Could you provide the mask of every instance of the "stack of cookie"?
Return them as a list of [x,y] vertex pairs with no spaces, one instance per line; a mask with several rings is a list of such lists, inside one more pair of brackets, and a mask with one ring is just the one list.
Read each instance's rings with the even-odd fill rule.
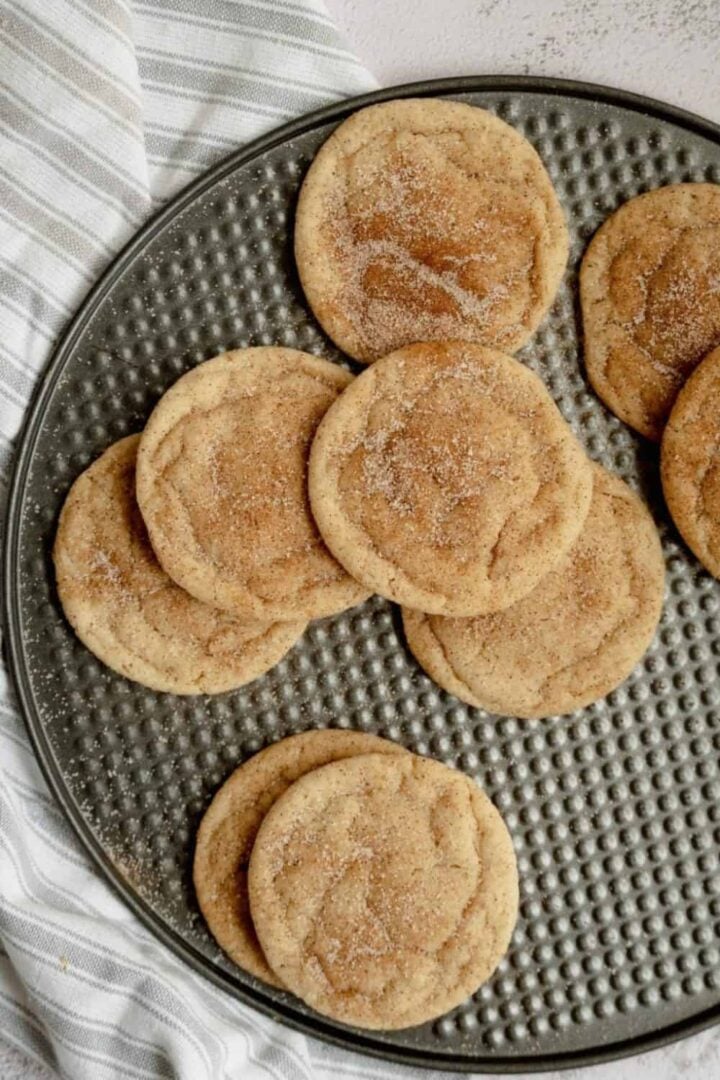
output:
[[66,614],[82,641],[112,669],[151,688],[177,694],[215,693],[237,688],[264,673],[300,638],[309,619],[331,615],[365,599],[369,593],[334,560],[319,536],[307,506],[306,475],[309,446],[320,418],[351,380],[351,375],[335,364],[293,350],[260,348],[225,354],[188,373],[159,401],[141,437],[132,435],[111,447],[74,483],[61,514],[54,551],[58,592]]
[[365,585],[401,604],[408,644],[421,664],[440,685],[465,701],[493,712],[531,718],[573,711],[608,693],[628,675],[651,641],[663,604],[664,564],[657,532],[646,508],[621,480],[589,462],[538,378],[514,359],[476,345],[447,343],[410,346],[389,355],[355,380],[328,412],[312,445],[309,476],[312,508],[321,533],[338,560]]
[[325,542],[341,564],[366,587],[402,605],[408,644],[423,667],[444,688],[472,705],[528,719],[572,711],[602,697],[627,677],[652,640],[663,602],[664,563],[657,533],[645,506],[619,479],[589,462],[538,377],[507,354],[526,342],[554,298],[568,255],[567,231],[554,189],[535,151],[518,133],[484,111],[452,102],[401,101],[364,110],[343,124],[322,148],[306,176],[298,206],[295,249],[301,279],[313,311],[335,342],[355,359],[374,365],[342,393],[321,424],[310,454],[309,487],[313,514]]
[[493,804],[468,777],[437,762],[425,760],[375,736],[345,731],[315,731],[287,738],[254,756],[231,775],[208,808],[198,832],[193,875],[200,907],[215,938],[233,960],[260,980],[291,990],[317,1010],[339,1021],[369,1028],[402,1028],[430,1020],[465,1000],[494,971],[507,948],[517,915],[518,887],[516,863],[509,834]]

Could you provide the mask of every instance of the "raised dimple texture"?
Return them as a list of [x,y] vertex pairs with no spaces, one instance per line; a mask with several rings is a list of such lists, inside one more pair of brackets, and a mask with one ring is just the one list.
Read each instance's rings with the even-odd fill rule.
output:
[[[304,307],[291,258],[288,231],[300,179],[330,126],[294,137],[213,186],[163,229],[119,277],[82,331],[50,397],[23,496],[15,561],[35,730],[52,745],[69,801],[80,807],[126,884],[216,972],[237,989],[256,994],[259,986],[225,959],[203,926],[190,881],[193,836],[203,810],[235,765],[260,748],[292,732],[333,725],[378,733],[467,770],[493,798],[511,830],[519,861],[522,906],[511,949],[497,974],[478,994],[436,1024],[382,1038],[394,1054],[423,1051],[482,1069],[482,1060],[600,1048],[720,1006],[720,862],[720,585],[702,571],[667,521],[657,482],[657,452],[604,409],[582,375],[573,307],[577,264],[591,234],[624,199],[662,183],[720,179],[720,150],[702,137],[622,109],[534,93],[467,96],[525,130],[542,154],[568,215],[572,240],[570,271],[548,318],[521,356],[541,377],[590,454],[635,486],[657,512],[667,562],[668,588],[660,632],[638,671],[611,697],[572,717],[532,724],[487,716],[444,693],[424,676],[404,646],[397,609],[376,598],[332,620],[313,624],[290,654],[260,681],[229,695],[195,700],[157,696],[112,674],[78,642],[59,611],[48,560],[60,507],[74,479],[115,439],[141,429],[160,394],[191,366],[228,348],[271,343],[338,357]],[[310,1011],[265,987],[264,998],[312,1024]],[[356,1047],[368,1042],[338,1028],[337,1035]]]

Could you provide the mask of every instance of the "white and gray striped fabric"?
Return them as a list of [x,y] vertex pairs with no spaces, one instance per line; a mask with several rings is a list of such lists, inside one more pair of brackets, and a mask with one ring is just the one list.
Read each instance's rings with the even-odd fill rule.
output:
[[[0,17],[0,472],[4,482],[27,400],[63,326],[108,261],[154,209],[219,158],[255,136],[332,99],[374,88],[374,80],[349,52],[317,0],[1,0]],[[4,672],[0,676],[0,1036],[68,1080],[159,1077],[193,1080],[367,1076],[387,1077],[396,1070],[322,1047],[237,1004],[183,966],[145,931],[89,864],[40,776]]]

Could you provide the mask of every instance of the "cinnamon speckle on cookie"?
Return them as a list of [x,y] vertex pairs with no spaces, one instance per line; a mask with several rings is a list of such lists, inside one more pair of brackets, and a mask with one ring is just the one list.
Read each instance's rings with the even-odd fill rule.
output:
[[324,766],[302,777],[275,802],[260,827],[250,860],[249,889],[252,917],[268,962],[287,987],[320,1012],[342,1022],[370,1028],[391,1030],[424,1023],[461,1003],[491,975],[506,952],[518,914],[517,867],[509,833],[493,804],[467,776],[437,762],[410,755],[366,754]]
[[134,435],[116,442],[74,482],[62,511],[53,552],[59,596],[67,618],[84,644],[110,668],[155,690],[183,694],[215,693],[234,689],[260,676],[281,659],[305,630],[306,621],[263,622],[242,619],[198,601],[175,584],[158,564],[135,499],[135,465],[140,436]]
[[528,592],[571,546],[580,531],[590,503],[593,476],[590,463],[538,377],[525,366],[501,352],[462,342],[409,345],[378,361],[356,379],[330,409],[320,425],[310,453],[309,486],[312,510],[324,539],[339,561],[367,588],[412,608],[440,614],[470,615],[501,609]]
[[370,594],[336,562],[320,537],[309,510],[306,485],[307,458],[314,433],[325,412],[352,380],[352,376],[338,365],[290,348],[260,347],[229,352],[204,363],[181,377],[156,405],[143,434],[138,455],[137,497],[157,557],[169,575],[196,598],[248,618],[293,620],[328,616],[360,602]]
[[275,986],[281,982],[269,967],[257,938],[250,913],[247,880],[248,863],[257,832],[266,813],[291,784],[310,771],[334,761],[365,753],[404,753],[403,747],[368,733],[334,729],[309,731],[286,738],[260,751],[237,768],[215,795],[199,826],[194,856],[193,877],[198,902],[213,936],[234,962],[257,977]]
[[598,395],[618,417],[649,438],[658,441],[679,389],[701,359],[720,342],[720,184],[686,183],[663,187],[637,197],[622,205],[595,234],[583,259],[579,276],[584,336],[585,362],[589,378]]
[[431,99],[404,99],[376,105],[357,112],[337,128],[317,154],[301,188],[296,219],[295,250],[299,273],[309,304],[327,333],[345,352],[363,362],[371,362],[393,350],[416,341],[462,339],[513,351],[529,338],[553,300],[568,258],[568,236],[563,214],[551,182],[536,151],[521,134],[488,111],[459,102]]
[[628,676],[650,644],[661,613],[665,578],[664,559],[655,524],[641,500],[618,478],[596,465],[594,469],[593,499],[583,528],[573,547],[525,598],[494,614],[467,619],[436,617],[404,609],[403,618],[408,644],[421,665],[443,687],[467,703],[495,713],[531,719],[572,712],[606,695]]

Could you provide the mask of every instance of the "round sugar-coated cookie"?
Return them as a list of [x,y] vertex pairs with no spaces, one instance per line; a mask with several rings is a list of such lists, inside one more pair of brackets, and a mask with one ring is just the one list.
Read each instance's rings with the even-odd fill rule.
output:
[[423,668],[438,684],[467,703],[495,713],[530,719],[572,712],[606,695],[626,679],[650,645],[661,613],[664,591],[664,560],[656,527],[643,502],[616,476],[595,465],[592,503],[582,531],[572,549],[529,595],[499,613],[468,619],[436,617],[405,609],[402,617],[409,646]]
[[510,835],[493,804],[467,776],[440,763],[408,754],[394,756],[367,754],[328,765],[303,776],[277,800],[262,822],[250,859],[249,888],[251,910],[258,936],[270,966],[286,986],[319,1012],[341,1022],[372,1029],[397,1029],[424,1023],[461,1003],[493,973],[508,948],[518,909],[518,875]]
[[59,598],[69,621],[84,644],[110,668],[155,690],[184,694],[215,693],[234,689],[256,678],[277,663],[303,633],[305,621],[264,623],[242,619],[204,604],[177,586],[160,567],[151,546],[135,497],[135,463],[140,436],[134,435],[116,442],[75,481],[63,506],[53,552]]
[[484,109],[457,102],[427,98],[392,101],[362,109],[338,127],[318,152],[300,191],[295,230],[295,253],[301,281],[312,310],[327,333],[346,353],[367,364],[408,343],[424,340],[462,339],[513,351],[527,341],[552,303],[568,258],[568,235],[564,217],[551,181],[536,151],[520,133]]
[[321,417],[353,378],[338,365],[292,349],[262,347],[231,351],[202,364],[181,377],[154,408],[142,437],[137,465],[137,497],[156,555],[169,576],[198,599],[248,618],[296,620],[332,615],[365,599],[369,593],[338,564],[324,545],[310,514],[306,485],[307,462],[310,444]]
[[310,771],[334,761],[365,753],[404,753],[403,748],[392,742],[367,733],[333,729],[309,731],[281,740],[256,754],[237,768],[219,789],[206,811],[198,829],[193,866],[193,878],[198,902],[213,937],[235,963],[255,976],[273,985],[280,985],[280,981],[269,968],[257,938],[250,913],[247,882],[247,868],[256,834],[267,811],[292,783]]
[[663,187],[632,199],[617,210],[594,235],[580,267],[580,288],[587,374],[598,395],[619,418],[650,439],[659,440],[679,388],[702,358],[720,342],[720,186],[707,183],[688,183]]
[[663,434],[661,450],[661,470],[663,489],[669,510],[683,538],[697,557],[714,576],[720,578],[720,455],[720,351],[720,347],[709,354],[699,365],[679,392]]
[[319,428],[311,450],[309,480],[312,511],[328,547],[355,578],[383,596],[416,609],[439,614],[471,615],[504,608],[531,590],[572,545],[584,522],[592,491],[592,466],[538,377],[525,366],[505,354],[476,345],[458,342],[420,344],[399,349],[363,372],[329,410]]

